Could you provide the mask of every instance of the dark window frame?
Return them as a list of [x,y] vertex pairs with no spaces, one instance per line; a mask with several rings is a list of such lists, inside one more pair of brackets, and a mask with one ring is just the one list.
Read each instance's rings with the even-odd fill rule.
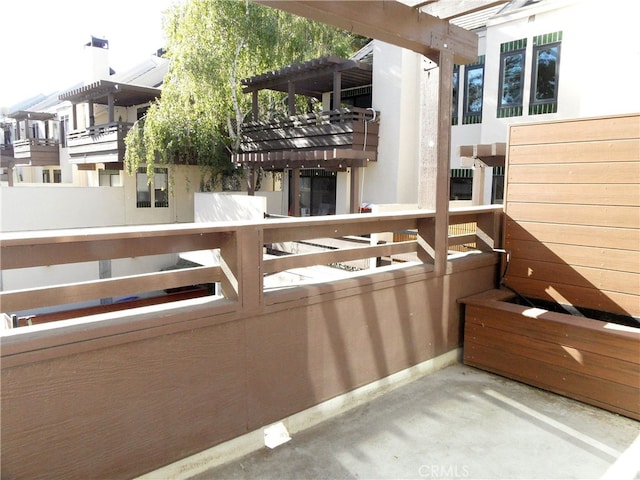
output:
[[[462,123],[465,124],[472,124],[481,123],[484,104],[484,66],[484,55],[479,57],[478,61],[474,64],[466,64],[464,71],[464,81]],[[481,70],[481,82],[479,99],[480,103],[480,108],[477,110],[470,110],[469,79],[471,73],[476,71]],[[479,98],[476,96],[472,98]]]
[[[557,113],[560,81],[561,47],[562,41],[562,31],[535,36],[533,40],[531,78],[529,109],[529,114],[532,115],[553,113]],[[538,98],[540,63],[540,51],[557,48],[555,64],[553,96],[540,99]]]
[[458,125],[459,121],[459,95],[460,73],[460,65],[455,64],[453,68],[452,85],[453,90],[452,93],[452,108],[451,113],[452,125]]

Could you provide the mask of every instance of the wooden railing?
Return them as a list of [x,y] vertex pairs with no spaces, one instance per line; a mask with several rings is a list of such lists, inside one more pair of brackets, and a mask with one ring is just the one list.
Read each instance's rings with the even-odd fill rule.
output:
[[84,159],[94,157],[95,162],[119,162],[123,161],[125,146],[124,141],[125,137],[132,125],[131,123],[119,122],[113,122],[104,124],[97,125],[84,129],[70,132],[67,137],[68,142],[69,154],[72,159],[80,157]]
[[375,151],[377,147],[378,132],[377,119],[380,114],[372,109],[352,108],[328,111],[295,116],[269,121],[260,121],[248,122],[242,126],[241,152],[263,152],[304,149],[355,148]]
[[42,147],[58,147],[59,143],[57,140],[50,138],[31,138],[27,139],[14,140],[14,148],[17,152],[20,149],[27,147],[35,147],[33,146]]
[[[320,265],[328,265],[360,259],[412,254],[415,260],[430,263],[436,248],[443,248],[434,244],[435,214],[426,210],[375,215],[345,215],[325,217],[280,219],[256,223],[197,224],[110,228],[103,229],[8,233],[0,235],[0,267],[3,271],[42,266],[101,261],[150,255],[219,249],[221,261],[219,266],[205,266],[84,282],[0,292],[0,304],[4,313],[23,312],[35,309],[178,288],[220,282],[224,297],[237,303],[237,308],[255,308],[264,304],[263,275],[298,268]],[[390,243],[282,256],[271,258],[263,256],[264,247],[275,243],[369,235],[382,232],[402,232],[414,230],[417,239]],[[450,217],[451,225],[472,223],[477,226],[475,232],[449,236],[448,250],[457,245],[473,244],[478,251],[491,251],[498,243],[501,206],[452,210]]]
[[37,166],[60,165],[59,150],[59,142],[51,138],[29,138],[27,139],[14,140],[14,158],[19,159],[28,160],[30,165]]
[[68,137],[69,145],[79,144],[88,142],[103,141],[108,141],[108,138],[103,138],[115,136],[124,138],[124,137],[133,124],[124,122],[112,122],[109,123],[92,126],[85,129],[76,130],[69,132]]

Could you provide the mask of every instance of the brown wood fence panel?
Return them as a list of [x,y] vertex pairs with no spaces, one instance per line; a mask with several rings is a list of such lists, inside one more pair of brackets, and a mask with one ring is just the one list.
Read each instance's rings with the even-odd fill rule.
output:
[[636,316],[640,314],[640,115],[617,116],[512,126],[510,132],[507,173],[505,248],[513,253],[514,266],[508,273],[507,283],[524,295],[577,306]]

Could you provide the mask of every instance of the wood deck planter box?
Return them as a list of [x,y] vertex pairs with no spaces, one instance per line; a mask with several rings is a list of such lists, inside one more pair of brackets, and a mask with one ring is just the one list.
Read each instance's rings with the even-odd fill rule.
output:
[[510,291],[492,290],[460,300],[465,306],[464,347],[463,363],[547,390],[639,420],[640,416],[640,329],[572,315],[552,312],[509,302],[514,296]]

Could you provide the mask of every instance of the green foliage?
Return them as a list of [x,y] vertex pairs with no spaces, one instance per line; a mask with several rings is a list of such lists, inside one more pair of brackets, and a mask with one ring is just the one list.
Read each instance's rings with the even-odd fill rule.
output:
[[[241,93],[240,80],[293,63],[329,55],[348,56],[363,45],[366,39],[274,9],[244,0],[187,0],[184,4],[176,5],[167,12],[164,25],[167,38],[167,55],[171,62],[163,87],[162,98],[147,110],[146,118],[130,131],[126,139],[125,161],[128,172],[134,172],[140,163],[144,163],[152,170],[155,163],[194,163],[202,166],[208,174],[201,187],[211,188],[225,177],[234,174],[229,155],[239,146],[240,127],[251,108],[251,97]],[[259,98],[264,107],[276,112],[280,106],[285,111],[282,95],[276,92],[262,92]]]

